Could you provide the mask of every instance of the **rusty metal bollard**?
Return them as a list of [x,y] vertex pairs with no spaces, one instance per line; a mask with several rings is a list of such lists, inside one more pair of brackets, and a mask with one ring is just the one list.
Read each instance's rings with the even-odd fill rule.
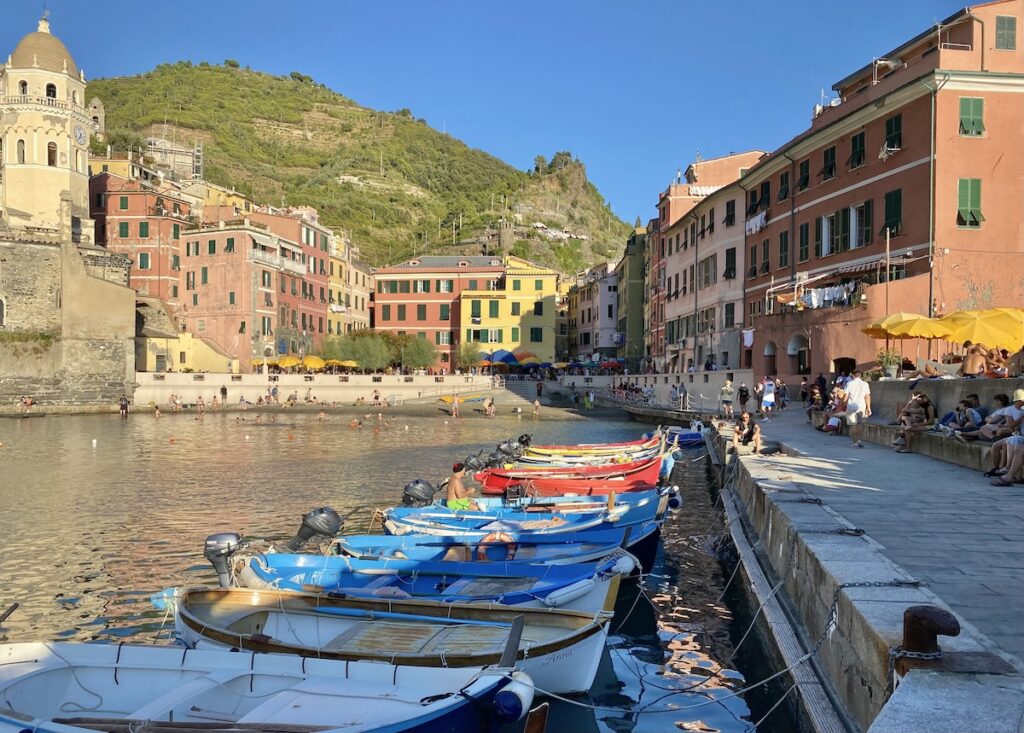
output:
[[959,635],[961,630],[959,622],[953,614],[947,610],[932,605],[917,605],[906,608],[904,612],[903,635],[902,649],[907,652],[924,653],[930,654],[940,651],[937,639],[939,635],[955,637]]

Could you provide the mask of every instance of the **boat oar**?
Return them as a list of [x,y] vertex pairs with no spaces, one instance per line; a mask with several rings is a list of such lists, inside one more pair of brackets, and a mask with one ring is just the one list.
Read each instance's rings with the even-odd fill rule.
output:
[[507,641],[501,657],[498,664],[499,668],[513,668],[517,661],[521,637],[525,626],[525,616],[519,615],[513,619]]
[[5,621],[19,608],[20,604],[15,602],[3,612],[0,616],[0,625]]
[[315,612],[347,617],[374,619],[386,619],[416,621],[424,621],[448,624],[455,624],[509,628],[513,624],[489,621],[481,621],[470,619],[459,619],[416,614],[409,614],[394,612],[372,611],[326,606],[316,607]]

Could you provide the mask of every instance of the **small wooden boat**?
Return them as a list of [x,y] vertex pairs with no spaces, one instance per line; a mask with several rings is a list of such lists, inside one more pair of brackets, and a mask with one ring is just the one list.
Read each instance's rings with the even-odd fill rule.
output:
[[539,456],[524,455],[510,462],[512,468],[529,468],[546,467],[550,468],[586,466],[615,465],[647,461],[657,456],[660,452],[658,448],[601,455],[570,455],[554,454]]
[[177,637],[191,648],[222,647],[251,652],[274,652],[348,661],[372,661],[416,667],[485,667],[498,664],[516,616],[524,619],[516,664],[541,689],[558,694],[585,693],[591,688],[603,650],[612,613],[589,614],[558,609],[525,609],[475,604],[451,604],[435,601],[341,598],[303,593],[242,589],[192,589],[172,589]]
[[327,660],[280,654],[248,654],[210,649],[194,650],[171,646],[53,642],[0,645],[0,730],[42,733],[196,733],[200,731],[218,733],[396,733],[400,731],[435,733],[478,729],[481,712],[488,711],[513,720],[532,699],[532,684],[524,673],[511,671],[516,646],[498,668],[448,667],[428,668],[373,662]]
[[243,587],[261,589],[265,588],[320,593],[337,593],[353,597],[438,600],[448,603],[492,603],[529,608],[562,608],[590,613],[613,610],[621,576],[630,574],[637,565],[632,556],[620,551],[598,562],[572,565],[542,565],[466,562],[425,562],[409,560],[362,560],[340,556],[281,553],[239,554],[234,560],[234,583]]

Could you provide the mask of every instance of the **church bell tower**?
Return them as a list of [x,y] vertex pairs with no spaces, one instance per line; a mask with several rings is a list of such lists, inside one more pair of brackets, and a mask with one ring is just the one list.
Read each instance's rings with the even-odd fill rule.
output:
[[23,37],[0,70],[0,237],[5,231],[30,230],[36,234],[57,236],[68,233],[74,242],[92,242],[94,228],[89,216],[88,185],[88,149],[92,123],[85,101],[85,77],[62,42],[51,33],[48,20],[44,15],[35,31]]

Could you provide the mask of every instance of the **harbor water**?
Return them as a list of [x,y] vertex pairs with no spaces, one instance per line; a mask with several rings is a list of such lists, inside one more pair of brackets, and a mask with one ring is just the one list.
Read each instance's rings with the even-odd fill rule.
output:
[[[364,415],[362,428],[349,428],[350,415],[278,414],[274,423],[256,424],[250,412],[207,414],[201,422],[191,415],[82,416],[0,420],[0,539],[0,611],[16,601],[21,606],[0,628],[0,641],[77,640],[148,642],[167,633],[168,620],[150,604],[150,595],[168,586],[216,584],[216,576],[201,554],[204,537],[216,531],[239,531],[247,538],[278,540],[292,537],[303,512],[327,504],[348,518],[345,532],[365,532],[373,509],[397,503],[403,485],[416,477],[435,482],[447,475],[453,461],[528,431],[539,444],[633,440],[643,428],[625,420],[533,420],[527,417],[449,419],[445,416]],[[548,731],[751,731],[778,697],[773,687],[752,694],[737,694],[746,684],[770,673],[755,633],[736,648],[752,612],[739,586],[742,574],[726,589],[732,568],[717,557],[723,525],[714,502],[713,471],[697,449],[677,464],[676,479],[684,484],[685,507],[667,523],[657,564],[639,592],[635,586],[623,588],[607,653],[590,696],[555,702]],[[759,731],[792,730],[783,704],[758,727]]]

